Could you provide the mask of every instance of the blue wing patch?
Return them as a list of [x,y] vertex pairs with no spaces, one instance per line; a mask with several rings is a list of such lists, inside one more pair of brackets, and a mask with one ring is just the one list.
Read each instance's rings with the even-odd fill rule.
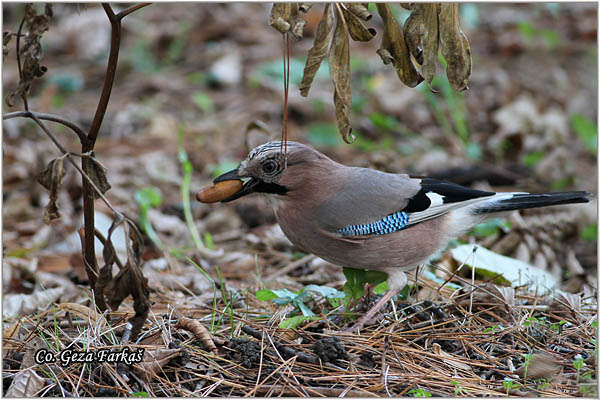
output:
[[392,233],[402,229],[408,224],[408,213],[402,211],[398,211],[372,223],[357,225],[350,225],[335,232],[343,237],[348,236],[377,235],[382,235]]

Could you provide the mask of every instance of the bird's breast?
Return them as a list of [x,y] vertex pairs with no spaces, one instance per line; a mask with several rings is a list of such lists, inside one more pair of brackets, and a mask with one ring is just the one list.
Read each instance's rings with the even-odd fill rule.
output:
[[293,244],[306,252],[312,253],[330,262],[347,267],[361,268],[386,271],[402,268],[409,269],[426,261],[446,245],[447,239],[443,233],[447,218],[442,217],[424,222],[403,230],[388,234],[370,236],[357,239],[341,237],[332,232],[324,231],[314,216],[309,211],[313,209],[309,207],[291,207],[283,202],[274,212],[283,232]]

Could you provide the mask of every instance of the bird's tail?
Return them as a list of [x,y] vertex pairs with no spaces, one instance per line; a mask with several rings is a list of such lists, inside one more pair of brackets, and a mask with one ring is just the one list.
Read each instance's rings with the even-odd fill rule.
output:
[[484,201],[479,202],[473,205],[472,214],[480,214],[491,213],[515,210],[548,206],[575,203],[586,203],[590,201],[589,197],[591,194],[584,191],[571,191],[569,192],[561,192],[537,194],[523,193],[500,193]]

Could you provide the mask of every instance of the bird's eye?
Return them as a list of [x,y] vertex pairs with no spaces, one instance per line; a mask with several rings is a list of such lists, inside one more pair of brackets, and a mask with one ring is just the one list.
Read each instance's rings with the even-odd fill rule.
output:
[[277,170],[278,166],[276,162],[272,160],[267,160],[262,166],[263,172],[267,174],[271,174]]

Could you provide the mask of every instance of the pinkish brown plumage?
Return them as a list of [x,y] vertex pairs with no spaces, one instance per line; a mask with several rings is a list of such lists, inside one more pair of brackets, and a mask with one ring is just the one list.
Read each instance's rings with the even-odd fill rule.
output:
[[230,201],[253,192],[265,193],[270,200],[281,228],[290,241],[303,250],[314,254],[326,260],[346,267],[370,269],[387,272],[389,290],[372,309],[355,324],[355,328],[362,326],[382,306],[407,284],[405,272],[427,261],[446,246],[449,241],[488,218],[500,215],[512,210],[561,204],[587,202],[589,194],[581,191],[543,194],[533,194],[517,192],[497,193],[470,189],[451,183],[428,178],[413,178],[405,174],[391,174],[369,169],[345,166],[334,161],[310,147],[296,142],[288,142],[287,168],[280,163],[281,142],[269,142],[252,150],[238,168],[215,179],[215,183],[234,179],[249,178],[241,190],[223,201]]

